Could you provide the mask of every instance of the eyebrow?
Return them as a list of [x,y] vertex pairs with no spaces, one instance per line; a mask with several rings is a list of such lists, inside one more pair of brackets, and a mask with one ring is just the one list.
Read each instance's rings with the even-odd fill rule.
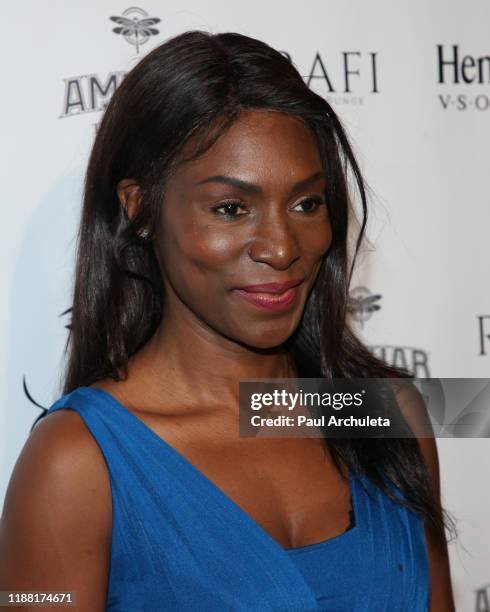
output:
[[[259,185],[230,176],[224,175],[216,175],[205,178],[197,184],[203,184],[211,182],[216,182],[231,185],[250,193],[262,193],[262,189]],[[296,183],[292,188],[292,192],[296,193],[303,190],[324,176],[324,172],[320,170],[308,177]]]

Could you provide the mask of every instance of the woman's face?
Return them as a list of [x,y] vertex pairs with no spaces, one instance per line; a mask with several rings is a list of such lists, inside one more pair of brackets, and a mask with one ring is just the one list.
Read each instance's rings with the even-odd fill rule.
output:
[[[318,150],[310,130],[298,119],[282,113],[267,111],[243,111],[237,120],[201,158],[180,165],[167,183],[155,245],[162,272],[166,298],[165,316],[176,317],[191,315],[208,328],[229,339],[256,348],[272,348],[285,342],[299,324],[308,294],[312,287],[332,237],[325,196],[326,185]],[[243,287],[267,283],[284,283],[289,281],[302,281],[297,287],[279,293],[243,291]]]

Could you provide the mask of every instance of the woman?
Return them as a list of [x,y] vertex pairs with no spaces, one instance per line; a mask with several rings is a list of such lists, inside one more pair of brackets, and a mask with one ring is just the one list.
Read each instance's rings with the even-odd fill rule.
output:
[[[350,274],[347,251],[349,214],[348,166],[355,177],[363,208],[360,243],[366,222],[366,204],[362,178],[342,127],[328,103],[309,89],[288,59],[262,42],[234,33],[215,34],[193,31],[175,37],[151,52],[126,76],[104,114],[90,158],[79,239],[68,362],[63,394],[32,432],[15,467],[6,498],[1,531],[2,588],[76,591],[78,610],[428,610],[453,611],[444,517],[440,504],[437,454],[434,439],[245,439],[237,436],[238,380],[247,378],[336,377],[390,377],[406,375],[374,358],[351,332],[345,320]],[[396,396],[403,415],[417,436],[424,402],[409,387]]]

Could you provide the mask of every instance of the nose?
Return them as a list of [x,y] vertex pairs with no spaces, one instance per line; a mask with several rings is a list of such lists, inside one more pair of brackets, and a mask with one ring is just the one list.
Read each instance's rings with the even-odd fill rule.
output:
[[300,256],[300,247],[297,235],[291,225],[291,221],[287,219],[285,215],[265,215],[255,227],[253,239],[250,245],[248,253],[252,260],[259,263],[264,263],[278,270],[287,270]]

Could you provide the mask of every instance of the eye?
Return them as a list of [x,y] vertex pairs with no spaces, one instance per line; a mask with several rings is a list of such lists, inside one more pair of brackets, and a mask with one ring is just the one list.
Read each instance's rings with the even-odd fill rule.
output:
[[308,210],[299,211],[306,213],[311,213],[315,212],[320,206],[324,204],[322,198],[318,197],[308,197],[295,206],[293,209],[294,210],[299,206],[306,206]]
[[[219,216],[230,218],[235,218],[241,216],[243,214],[235,214],[238,208],[243,208],[242,204],[238,201],[234,201],[230,200],[230,201],[223,202],[216,206],[212,208],[213,213]],[[226,212],[218,212],[223,209]]]

